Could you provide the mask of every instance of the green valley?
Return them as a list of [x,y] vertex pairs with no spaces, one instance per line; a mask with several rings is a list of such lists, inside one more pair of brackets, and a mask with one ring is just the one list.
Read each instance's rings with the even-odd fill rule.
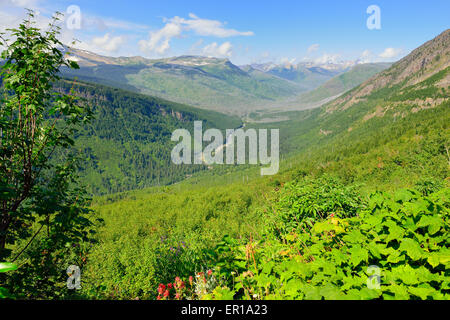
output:
[[[395,63],[309,62],[295,64],[255,63],[238,67],[228,59],[185,55],[171,58],[107,57],[61,44],[59,29],[52,25],[47,33],[31,26],[35,18],[32,11],[18,29],[12,29],[13,41],[0,40],[0,45],[8,48],[2,53],[0,119],[0,299],[39,300],[450,300],[450,29],[445,30]],[[227,129],[241,128],[250,133],[240,146],[250,159],[251,133],[257,130],[279,130],[280,171],[274,175],[262,176],[259,169],[268,164],[175,164],[170,155],[177,143],[171,137],[178,128],[193,133],[195,121],[202,121],[203,129],[216,129],[225,137],[213,151],[215,155],[228,146]],[[178,17],[167,21],[172,37],[151,30],[150,35],[169,43],[182,26],[192,32],[198,25]],[[224,25],[212,23],[213,30],[223,36]],[[251,34],[232,29],[228,34]],[[318,50],[318,45],[308,48],[308,54]],[[203,148],[212,139],[199,142]]]
[[175,144],[170,140],[172,133],[175,129],[184,128],[192,131],[194,120],[202,120],[206,128],[231,129],[240,127],[242,123],[240,119],[234,116],[223,115],[213,111],[196,109],[189,106],[179,104],[118,89],[114,89],[96,84],[84,83],[77,83],[68,80],[60,82],[57,86],[63,92],[75,91],[75,95],[92,107],[96,120],[77,133],[75,148],[84,158],[80,174],[83,176],[83,182],[90,193],[97,194],[111,193],[147,187],[155,185],[166,185],[183,179],[200,170],[206,170],[207,166],[200,165],[192,166],[177,166],[171,163],[170,153]]
[[[100,230],[100,245],[93,250],[87,265],[87,294],[92,297],[115,298],[156,298],[158,283],[170,283],[178,276],[185,285],[169,291],[171,299],[177,294],[189,299],[377,299],[448,299],[448,239],[450,200],[448,191],[450,122],[448,86],[444,85],[449,76],[448,66],[434,58],[434,54],[448,57],[448,30],[431,43],[420,48],[411,55],[420,59],[426,54],[429,62],[420,74],[430,74],[417,83],[417,73],[409,73],[399,85],[396,78],[385,80],[387,75],[396,74],[411,57],[407,57],[370,81],[374,83],[383,82],[385,86],[368,93],[366,83],[319,109],[288,114],[292,120],[270,124],[283,132],[281,150],[285,156],[278,176],[259,178],[257,170],[250,168],[217,175],[206,173],[173,186],[98,198],[94,207],[105,221]],[[382,271],[381,290],[368,290],[366,267],[376,264]],[[345,105],[361,92],[367,92],[361,102]],[[429,106],[420,109],[420,97],[425,91]],[[99,269],[105,275],[111,270],[119,270],[114,276],[97,277]],[[445,52],[429,54],[433,46],[445,48]],[[404,271],[414,276],[408,281]],[[416,104],[404,103],[415,99]],[[189,276],[195,276],[190,285]]]

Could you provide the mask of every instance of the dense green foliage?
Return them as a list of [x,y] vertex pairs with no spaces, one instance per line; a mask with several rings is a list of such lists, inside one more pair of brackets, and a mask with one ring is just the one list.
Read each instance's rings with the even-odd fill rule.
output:
[[179,187],[175,186],[139,193],[132,192],[123,195],[121,200],[110,203],[105,196],[93,208],[105,222],[99,229],[101,235],[99,245],[94,247],[89,254],[88,265],[84,270],[83,287],[89,296],[108,298],[155,298],[155,287],[161,282],[167,283],[175,275],[189,275],[207,266],[203,251],[212,246],[227,233],[237,237],[257,232],[251,222],[259,219],[254,213],[256,197],[259,187],[230,185],[225,187],[212,188],[190,185]]
[[[361,201],[357,216],[352,217],[352,210],[341,210],[343,202],[354,202],[353,197],[342,195],[331,202],[321,218],[312,221],[307,220],[309,205],[304,202],[303,196],[315,197],[316,202],[323,201],[316,191],[305,193],[303,181],[294,186],[300,192],[295,200],[290,199],[289,213],[280,209],[279,215],[290,215],[294,207],[298,217],[295,228],[290,225],[291,220],[286,221],[277,219],[273,222],[273,232],[267,233],[264,241],[243,245],[226,239],[215,249],[217,277],[228,279],[225,283],[236,298],[257,299],[369,299],[377,298],[392,299],[448,299],[450,291],[450,257],[448,233],[450,226],[450,194],[447,189],[425,196],[417,191],[402,189],[392,196],[381,192],[374,193],[365,201]],[[370,288],[367,283],[374,270],[380,271],[374,284],[380,283],[379,289]],[[283,189],[280,193],[280,206],[284,206]],[[236,272],[237,277],[230,278],[230,271]],[[341,187],[332,183],[326,187]],[[332,210],[331,203],[338,210]]]
[[[0,273],[17,270],[17,265],[10,263],[6,263],[0,262]],[[0,287],[0,299],[11,298],[12,298],[11,294],[9,292],[6,288]]]

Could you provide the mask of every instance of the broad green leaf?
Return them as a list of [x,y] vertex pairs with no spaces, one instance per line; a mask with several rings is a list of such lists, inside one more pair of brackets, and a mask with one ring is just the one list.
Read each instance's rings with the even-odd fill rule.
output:
[[408,265],[400,265],[402,266],[392,268],[391,271],[386,273],[386,278],[388,283],[392,282],[390,281],[401,280],[404,284],[409,285],[414,285],[419,283],[418,276],[416,272],[413,268]]
[[409,299],[409,295],[406,287],[407,286],[394,284],[383,288],[383,292],[384,291],[392,292],[395,296],[395,299],[398,300],[407,300]]
[[341,286],[341,290],[348,290],[354,288],[358,288],[367,284],[366,276],[365,278],[357,276],[353,276],[349,275],[350,276],[344,276],[342,279],[343,285]]
[[353,243],[351,244],[357,243],[361,243],[365,238],[361,233],[359,230],[355,229],[356,230],[353,230],[347,234],[342,238],[345,243]]
[[333,248],[331,252],[331,255],[335,262],[336,266],[340,266],[342,263],[347,261],[348,258],[349,257],[340,250],[335,248]]
[[423,215],[420,220],[417,224],[418,227],[428,227],[428,231],[430,235],[433,235],[439,231],[440,229],[444,224],[443,219],[437,216],[433,216]]
[[429,262],[432,267],[436,267],[440,264],[447,265],[450,261],[450,250],[446,248],[442,248],[439,252],[433,252],[428,254],[427,258],[428,264]]
[[395,201],[399,202],[399,201],[404,203],[407,202],[411,200],[413,195],[412,194],[409,190],[403,189],[401,189],[396,192],[394,197]]
[[339,289],[339,288],[331,284],[328,284],[323,287],[319,288],[319,294],[323,296],[325,300],[340,300],[344,298],[345,296]]
[[351,289],[347,291],[346,295],[346,299],[351,300],[361,300],[361,295],[359,290],[355,289]]
[[212,293],[213,293],[214,300],[233,300],[234,296],[234,292],[227,288],[218,287],[214,289]]
[[299,279],[291,279],[285,284],[284,289],[287,295],[293,297],[297,296],[300,289],[303,285],[303,282]]
[[4,262],[0,262],[0,272],[6,272],[10,271],[17,270],[17,267],[18,268],[16,264]]
[[404,238],[406,239],[403,239],[399,248],[400,251],[406,251],[407,255],[412,259],[416,261],[419,260],[424,257],[424,252],[420,246],[419,243],[414,240],[409,238]]
[[345,232],[344,228],[338,225],[334,224],[327,220],[323,222],[319,222],[314,225],[313,230],[316,233],[330,232],[333,231],[337,233],[341,233]]
[[262,271],[264,273],[269,274],[271,273],[273,268],[275,264],[273,261],[271,261],[269,262],[264,264]]
[[434,268],[438,266],[440,263],[439,255],[436,253],[431,253],[427,258],[427,262]]
[[405,202],[403,211],[405,212],[409,215],[416,217],[420,214],[428,211],[429,202],[425,201],[417,201],[413,202],[406,203]]
[[363,249],[360,245],[356,245],[352,247],[348,250],[348,251],[350,255],[350,260],[351,264],[355,267],[359,265],[360,263],[364,261],[367,262],[368,258],[368,250],[364,248]]
[[374,242],[370,242],[367,246],[371,254],[378,259],[381,259],[381,253],[386,247],[386,245],[384,244],[378,244]]
[[393,240],[399,240],[403,238],[404,233],[404,229],[400,227],[392,221],[389,221],[392,223],[390,223],[388,228],[389,232],[388,236],[385,238],[385,242],[387,243]]
[[365,287],[360,290],[360,296],[362,300],[370,300],[379,298],[382,294],[382,290],[372,289],[370,289],[366,287]]
[[385,199],[382,193],[378,192],[376,193],[371,195],[368,202],[369,207],[372,211],[376,209],[378,207],[380,209]]
[[321,300],[322,298],[322,296],[319,291],[319,288],[310,285],[306,285],[301,288],[303,292],[305,295],[305,300]]
[[391,252],[388,256],[386,260],[387,262],[396,264],[397,263],[405,260],[404,254],[403,256],[400,251],[389,248],[393,250]]
[[0,287],[0,299],[12,298],[11,297],[11,296],[9,292],[6,288]]
[[408,290],[409,293],[416,296],[422,298],[420,299],[425,300],[430,296],[432,296],[435,291],[436,290],[432,288],[416,287],[409,287]]
[[413,218],[411,217],[407,217],[403,224],[404,227],[409,231],[413,232],[417,230],[418,228],[417,224],[415,223]]

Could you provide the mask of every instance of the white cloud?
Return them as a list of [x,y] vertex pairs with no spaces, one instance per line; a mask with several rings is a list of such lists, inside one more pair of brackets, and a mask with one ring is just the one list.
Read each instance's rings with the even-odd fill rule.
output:
[[381,58],[386,59],[390,59],[394,58],[398,56],[402,53],[402,49],[392,48],[387,48],[378,56]]
[[310,46],[307,50],[308,54],[319,50],[320,46],[319,44],[314,44]]
[[270,52],[268,51],[266,51],[262,53],[261,56],[263,59],[266,59],[270,57]]
[[314,58],[314,63],[319,64],[326,64],[330,63],[334,64],[338,63],[341,57],[339,54],[325,54],[320,57],[315,59]]
[[363,51],[361,55],[362,58],[366,58],[372,55],[371,51],[366,49],[366,50]]
[[[208,36],[222,38],[238,36],[251,36],[255,34],[250,31],[243,32],[232,29],[225,28],[225,23],[215,20],[202,19],[191,13],[188,20],[177,16],[173,18],[163,20],[166,24],[163,28],[156,31],[150,32],[148,39],[139,41],[140,50],[145,53],[163,55],[170,49],[170,41],[175,37],[180,37],[185,32],[194,32],[194,34],[201,36]],[[207,46],[208,50],[213,50],[212,44]],[[228,47],[225,42],[222,46]],[[217,48],[221,47],[216,43]],[[231,51],[231,43],[230,46]]]
[[228,58],[232,56],[232,45],[230,42],[226,42],[221,45],[219,45],[215,42],[213,42],[203,48],[203,54],[209,57],[222,57],[220,58],[228,57]]
[[359,59],[361,63],[369,63],[373,61],[373,55],[371,51],[366,49],[366,50],[363,51]]
[[4,32],[6,29],[11,27],[14,26],[16,21],[18,21],[14,16],[1,11],[0,12],[0,32]]
[[96,47],[101,50],[108,52],[117,52],[126,41],[126,38],[123,36],[119,36],[113,37],[108,33],[107,33],[102,37],[97,37],[93,38],[92,43],[93,46]]
[[95,16],[88,15],[82,12],[82,30],[88,31],[99,31],[103,32],[108,29],[121,30],[129,31],[138,32],[148,31],[150,29],[147,25],[137,24],[131,22],[120,20]]
[[198,17],[194,14],[190,13],[189,16],[192,19],[186,19],[178,17],[174,17],[168,21],[184,26],[185,29],[194,31],[197,35],[204,36],[210,36],[222,38],[237,36],[252,36],[255,34],[250,31],[243,32],[232,29],[228,29],[224,27],[225,23],[215,20],[202,19]]
[[[145,31],[146,33],[150,28],[146,26],[127,21],[90,15],[81,10],[81,29],[77,29],[69,28],[66,21],[71,14],[62,9],[63,16],[58,24],[60,28],[60,40],[65,44],[70,45],[74,39],[79,39],[80,43],[76,47],[95,52],[104,54],[118,51],[128,39],[137,35],[130,35],[130,32],[136,33]],[[47,31],[50,18],[55,12],[48,0],[0,0],[0,33],[13,26],[18,26],[26,16],[26,12],[24,8],[33,8],[35,12],[36,27]],[[123,30],[129,34],[126,36],[114,37],[110,34],[114,30]]]
[[[0,32],[5,32],[9,28],[18,27],[23,21],[26,17],[26,11],[22,8],[12,6],[12,0],[8,0],[7,6],[3,7],[0,13]],[[48,30],[48,26],[51,21],[51,18],[40,13],[42,11],[37,9],[36,8],[34,20],[36,21],[35,27],[44,30]],[[64,43],[71,43],[75,37],[73,31],[68,29],[64,21],[60,21],[58,25],[61,29],[59,39]],[[37,3],[37,1],[29,1],[23,0],[20,4],[29,3]],[[6,4],[3,0],[0,0],[0,4]],[[19,2],[16,3],[18,6]]]
[[197,40],[190,48],[189,51],[191,54],[195,54],[202,45],[203,45],[204,41],[203,39],[201,39]]
[[170,40],[174,37],[180,36],[182,32],[182,28],[179,24],[168,22],[163,28],[159,30],[154,32],[150,32],[149,40],[143,40],[139,41],[140,50],[144,52],[155,52],[160,55],[163,55],[170,47]]
[[29,8],[31,9],[36,8],[38,1],[39,0],[1,0],[0,3],[1,6],[12,6],[25,8]]
[[295,64],[297,59],[295,58],[290,59],[286,57],[284,57],[280,59],[281,64],[282,64],[286,67],[290,67],[294,65]]

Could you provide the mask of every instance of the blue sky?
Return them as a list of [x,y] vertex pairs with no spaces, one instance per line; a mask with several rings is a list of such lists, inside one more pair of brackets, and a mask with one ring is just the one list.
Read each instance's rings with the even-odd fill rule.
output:
[[[262,0],[220,1],[122,0],[0,0],[0,28],[18,21],[25,6],[39,10],[43,22],[54,11],[66,12],[69,6],[74,5],[81,10],[81,28],[69,28],[63,24],[63,40],[68,41],[73,38],[80,39],[79,47],[101,54],[115,56],[142,56],[153,58],[191,54],[230,58],[236,65],[257,62],[290,62],[315,61],[319,62],[361,59],[365,61],[395,61],[450,27],[450,0],[413,1],[393,0],[300,1],[288,0],[266,1]],[[370,5],[378,5],[381,13],[381,30],[368,30],[366,23],[370,15],[366,11]]]

